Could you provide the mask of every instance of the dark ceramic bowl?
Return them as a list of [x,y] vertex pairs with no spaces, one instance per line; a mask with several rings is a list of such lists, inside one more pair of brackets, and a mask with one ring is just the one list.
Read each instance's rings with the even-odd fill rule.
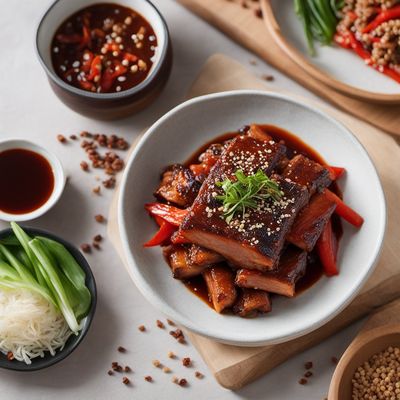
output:
[[36,49],[39,60],[47,75],[50,84],[54,92],[63,103],[76,112],[95,119],[110,120],[129,116],[141,110],[151,103],[161,92],[170,75],[172,63],[172,48],[169,33],[165,20],[155,6],[148,0],[108,0],[103,2],[120,4],[138,11],[150,24],[153,28],[157,37],[158,45],[155,61],[146,79],[138,85],[128,90],[114,93],[94,93],[77,88],[63,81],[54,70],[51,58],[51,44],[54,34],[61,23],[71,15],[87,6],[102,2],[98,0],[56,0],[49,8],[42,18],[37,29],[36,38]]
[[[49,352],[43,358],[39,357],[32,359],[31,365],[15,360],[8,360],[6,356],[0,352],[0,368],[18,371],[33,371],[43,369],[55,364],[63,360],[73,352],[83,340],[89,329],[95,313],[97,298],[97,293],[95,280],[89,265],[85,258],[77,248],[59,237],[53,234],[39,229],[22,227],[30,236],[44,236],[63,244],[72,255],[84,271],[86,275],[86,284],[91,294],[92,299],[88,315],[83,319],[83,327],[79,334],[71,336],[66,343],[62,351],[57,351],[53,357]],[[0,230],[0,240],[12,234],[11,229]]]

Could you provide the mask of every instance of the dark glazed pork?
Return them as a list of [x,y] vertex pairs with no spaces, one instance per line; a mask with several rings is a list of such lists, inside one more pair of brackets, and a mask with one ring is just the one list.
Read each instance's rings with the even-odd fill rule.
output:
[[225,309],[231,307],[235,302],[237,294],[234,282],[234,273],[229,267],[223,266],[214,266],[207,269],[203,274],[208,290],[210,298],[216,311],[220,314]]
[[265,273],[258,271],[243,269],[238,271],[235,282],[239,286],[245,288],[251,288],[263,290],[272,293],[274,293],[289,297],[293,297],[295,294],[295,286],[298,280],[306,273],[307,253],[295,248],[288,248],[283,254],[279,265],[277,271],[273,271]]
[[331,182],[330,174],[327,168],[324,167],[318,163],[302,155],[298,155],[292,158],[281,175],[289,180],[301,185],[306,186],[311,196],[317,191],[329,186]]
[[335,203],[327,197],[325,193],[316,193],[311,199],[310,203],[300,211],[287,237],[287,241],[308,252],[309,252],[313,249],[325,226],[334,211],[336,207]]
[[154,194],[158,199],[162,199],[181,207],[187,207],[192,204],[197,195],[201,185],[190,170],[182,165],[178,164],[174,164],[166,169],[163,174],[160,186]]
[[236,170],[241,169],[247,176],[261,169],[269,175],[284,154],[285,147],[273,141],[263,142],[248,136],[240,136],[231,142],[211,171],[188,214],[181,225],[179,235],[189,241],[217,252],[235,264],[262,270],[269,270],[274,268],[283,246],[285,237],[290,228],[299,210],[305,205],[308,198],[307,190],[303,187],[274,176],[284,194],[281,200],[276,203],[271,200],[263,201],[257,209],[248,209],[244,215],[236,215],[229,224],[224,220],[221,202],[215,197],[224,192],[215,182],[221,182],[228,176],[231,180]]
[[241,289],[237,300],[233,307],[233,312],[238,315],[242,317],[253,317],[260,313],[266,313],[271,311],[271,303],[269,295],[267,292],[261,290],[249,289],[243,288],[245,289]]

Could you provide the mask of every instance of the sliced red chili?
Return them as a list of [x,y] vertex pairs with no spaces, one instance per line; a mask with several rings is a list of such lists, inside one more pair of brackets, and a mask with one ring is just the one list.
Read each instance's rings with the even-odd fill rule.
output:
[[387,21],[400,18],[400,5],[396,6],[386,10],[383,10],[361,31],[364,33],[368,33],[373,30],[377,28],[378,26]]
[[338,271],[336,261],[337,256],[336,251],[337,246],[335,244],[336,238],[333,233],[331,219],[326,224],[322,233],[316,244],[317,252],[320,259],[326,275],[330,276],[337,275]]
[[95,56],[92,61],[91,63],[89,75],[87,76],[87,80],[93,81],[96,76],[100,76],[101,75],[102,65],[102,61],[101,56]]
[[149,241],[144,244],[144,247],[149,247],[158,246],[167,241],[176,230],[176,226],[175,226],[168,222],[164,220],[161,224],[160,228],[158,231]]
[[172,224],[178,227],[183,221],[188,212],[187,210],[183,210],[166,204],[158,203],[149,203],[145,205],[145,208],[151,215],[160,217]]
[[78,34],[73,34],[69,35],[63,34],[58,34],[56,38],[58,41],[64,44],[76,44],[81,42],[81,36]]
[[327,167],[330,173],[330,176],[332,180],[336,180],[342,177],[346,171],[345,168],[341,167],[329,166]]

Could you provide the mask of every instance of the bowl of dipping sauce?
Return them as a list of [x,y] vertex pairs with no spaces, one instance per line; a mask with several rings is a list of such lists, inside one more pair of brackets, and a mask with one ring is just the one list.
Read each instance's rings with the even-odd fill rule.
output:
[[166,83],[170,74],[172,62],[172,51],[168,28],[162,16],[153,4],[147,0],[122,0],[100,3],[95,0],[56,0],[45,13],[37,29],[36,46],[38,57],[46,73],[52,89],[62,102],[75,111],[93,118],[106,120],[129,116],[142,109],[155,99]]
[[63,168],[58,158],[40,146],[24,140],[12,139],[0,141],[0,188],[1,192],[0,201],[0,219],[7,221],[26,221],[34,219],[42,215],[50,209],[59,199],[63,191],[65,184],[65,176]]

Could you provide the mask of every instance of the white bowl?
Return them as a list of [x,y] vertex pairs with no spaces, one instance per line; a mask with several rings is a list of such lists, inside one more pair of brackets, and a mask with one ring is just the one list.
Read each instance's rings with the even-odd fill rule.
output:
[[65,174],[61,163],[57,157],[42,147],[26,140],[18,139],[5,139],[0,141],[0,153],[7,150],[14,149],[26,149],[37,153],[43,156],[50,164],[54,177],[54,188],[52,193],[46,202],[37,209],[28,213],[18,214],[7,213],[1,210],[0,211],[0,220],[9,221],[27,221],[37,218],[45,213],[54,206],[59,199],[63,191],[66,180]]
[[[380,252],[386,226],[386,209],[384,196],[380,181],[374,166],[362,145],[344,126],[329,116],[282,95],[256,91],[234,91],[198,97],[178,106],[164,116],[150,128],[137,146],[127,165],[121,186],[118,217],[124,250],[134,282],[145,297],[156,307],[176,321],[194,332],[221,342],[245,346],[255,346],[282,342],[296,338],[320,327],[340,312],[356,295],[372,272]],[[142,244],[154,234],[156,227],[144,210],[144,203],[154,200],[152,194],[159,183],[160,172],[165,166],[188,159],[201,145],[226,132],[234,131],[247,123],[273,124],[292,132],[316,149],[331,165],[345,167],[348,171],[346,179],[341,180],[345,201],[364,216],[365,222],[359,231],[344,222],[344,234],[341,242],[338,263],[340,267],[340,275],[332,278],[323,277],[313,286],[302,294],[292,299],[274,298],[272,312],[256,319],[243,319],[236,316],[218,314],[193,294],[180,282],[173,278],[159,248],[145,249]]]

